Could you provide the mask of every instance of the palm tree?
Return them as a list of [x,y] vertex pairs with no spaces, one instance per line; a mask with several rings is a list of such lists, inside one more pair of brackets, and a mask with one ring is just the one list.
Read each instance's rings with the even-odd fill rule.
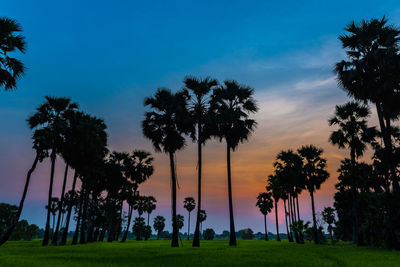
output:
[[183,91],[178,92],[174,94],[168,89],[159,89],[153,97],[147,98],[145,100],[145,105],[150,107],[153,110],[145,113],[145,118],[142,123],[143,133],[145,137],[149,138],[152,142],[154,147],[157,152],[163,152],[169,154],[171,175],[172,197],[172,223],[173,229],[171,245],[173,247],[178,247],[178,229],[176,219],[176,180],[175,161],[174,156],[177,151],[182,149],[185,145],[185,139],[183,135],[193,132],[193,128],[187,107],[188,94]]
[[33,149],[35,150],[36,154],[35,158],[31,167],[27,173],[25,184],[23,192],[17,212],[14,219],[13,223],[1,237],[0,242],[0,246],[6,242],[9,239],[19,220],[24,204],[30,182],[30,179],[32,174],[36,168],[38,162],[42,162],[48,156],[49,144],[48,145],[49,132],[45,129],[39,129],[35,130],[32,138],[33,140]]
[[177,214],[177,222],[178,228],[179,230],[183,228],[184,224],[184,216],[180,214]]
[[264,193],[260,193],[257,197],[257,200],[256,205],[264,216],[265,237],[265,240],[268,241],[268,235],[266,219],[266,215],[272,211],[273,205],[272,194],[268,192],[262,192]]
[[200,224],[200,230],[202,233],[202,223],[206,220],[207,216],[207,214],[205,210],[201,210],[200,213],[200,218],[199,216]]
[[18,33],[22,32],[22,28],[19,23],[12,19],[4,17],[0,17],[0,86],[4,86],[5,90],[11,90],[16,88],[16,80],[23,75],[25,69],[23,63],[17,59],[8,56],[8,53],[13,52],[17,50],[23,53],[25,52],[26,46],[25,37]]
[[145,210],[147,213],[148,214],[147,225],[149,225],[149,221],[150,215],[156,208],[156,199],[152,196],[148,196],[147,198],[146,196],[145,209]]
[[134,204],[133,208],[138,211],[139,218],[144,213],[146,209],[146,205],[147,197],[145,196],[139,196]]
[[188,231],[187,240],[189,240],[190,234],[190,215],[191,211],[193,211],[195,207],[195,201],[193,197],[186,197],[184,200],[184,207],[188,212]]
[[322,212],[322,217],[325,223],[326,222],[328,225],[328,231],[329,231],[332,242],[333,242],[333,236],[332,232],[333,228],[332,225],[335,221],[335,210],[331,207],[325,207],[323,211]]
[[[198,193],[197,214],[196,225],[192,247],[200,247],[200,221],[199,221],[201,206],[201,199],[202,155],[202,147],[206,141],[210,137],[206,130],[208,121],[207,115],[208,111],[208,96],[212,89],[218,85],[218,82],[214,79],[208,78],[202,79],[198,79],[194,77],[186,77],[184,81],[185,85],[185,90],[188,90],[192,95],[190,103],[190,112],[193,119],[194,126],[197,127],[197,134],[192,135],[193,140],[197,140],[198,154],[198,163],[197,167],[198,173]],[[188,240],[189,238],[189,231],[188,233]],[[190,211],[189,216],[190,218]],[[189,226],[190,228],[190,221]]]
[[165,226],[165,218],[162,216],[156,216],[154,219],[153,228],[154,226],[154,228],[157,232],[157,240],[159,240],[161,232],[162,232]]
[[[107,145],[107,135],[106,131],[107,127],[102,119],[97,118],[78,111],[65,112],[64,117],[67,119],[68,125],[64,131],[65,137],[61,151],[61,155],[71,168],[75,169],[72,186],[71,195],[72,199],[76,199],[77,195],[75,189],[78,177],[83,175],[95,166],[101,161],[108,152]],[[70,220],[72,214],[73,202],[70,202],[67,209],[66,225],[63,232],[60,244],[65,245],[67,240],[67,236],[69,228]],[[64,183],[66,183],[66,177],[64,176]],[[56,234],[58,234],[56,229]]]
[[280,185],[278,177],[275,175],[269,175],[268,178],[268,184],[266,188],[267,190],[272,192],[272,196],[274,199],[275,219],[276,223],[277,241],[281,241],[279,233],[278,214],[278,200],[282,198],[283,192],[281,185]]
[[364,20],[360,23],[351,22],[345,30],[349,33],[339,37],[344,49],[346,49],[347,58],[336,64],[335,73],[336,71],[339,84],[350,95],[357,100],[364,101],[368,101],[375,104],[385,147],[385,159],[392,183],[393,189],[398,194],[400,194],[400,189],[393,156],[393,149],[390,134],[391,120],[399,115],[399,109],[400,95],[398,87],[400,77],[398,76],[399,44],[400,30],[393,26],[387,25],[387,21],[384,16],[381,20],[375,19],[368,21]]
[[[331,133],[329,141],[334,145],[336,145],[340,148],[347,148],[350,150],[351,168],[351,172],[352,180],[355,181],[356,177],[355,168],[357,159],[363,155],[367,147],[367,144],[375,140],[376,132],[375,127],[367,127],[367,119],[370,113],[368,106],[355,102],[349,102],[343,105],[336,106],[335,115],[329,119],[329,126],[338,125],[339,129]],[[353,195],[353,215],[354,219],[353,230],[353,239],[354,243],[358,244],[358,218],[356,205],[357,197],[357,187],[352,187]]]
[[323,152],[323,149],[318,148],[313,145],[309,145],[303,146],[298,150],[298,152],[304,161],[303,169],[306,180],[306,188],[310,194],[312,205],[313,227],[314,234],[315,238],[315,243],[320,245],[320,238],[317,229],[316,218],[315,214],[314,193],[317,189],[320,189],[321,184],[329,178],[329,174],[326,170],[327,165],[326,163],[326,159],[321,157]]
[[[46,129],[50,132],[51,152],[50,156],[51,162],[51,169],[49,190],[48,197],[48,206],[52,205],[51,204],[52,192],[54,176],[54,170],[56,158],[57,155],[60,151],[61,146],[63,142],[63,138],[62,134],[66,127],[64,116],[67,113],[75,110],[79,107],[76,103],[72,103],[70,99],[61,97],[59,98],[45,96],[46,101],[36,109],[36,112],[32,116],[28,118],[28,123],[31,129]],[[47,245],[49,241],[50,221],[50,209],[48,209],[47,213],[45,230],[42,244],[43,246]]]
[[247,140],[252,132],[255,130],[256,124],[255,120],[249,118],[249,114],[254,113],[258,110],[256,103],[252,96],[255,91],[251,88],[246,86],[240,85],[235,81],[225,81],[224,85],[214,90],[211,99],[210,106],[213,122],[211,129],[211,134],[217,137],[221,140],[225,139],[227,147],[227,165],[228,187],[230,222],[230,246],[236,246],[236,239],[234,222],[233,209],[231,173],[231,150],[233,151],[237,148],[239,144]]

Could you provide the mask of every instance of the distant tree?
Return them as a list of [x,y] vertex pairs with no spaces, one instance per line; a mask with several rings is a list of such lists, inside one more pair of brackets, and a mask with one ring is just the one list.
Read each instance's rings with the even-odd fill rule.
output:
[[323,150],[312,145],[307,145],[309,146],[304,146],[299,149],[298,152],[302,157],[304,161],[304,175],[306,179],[306,187],[309,192],[311,197],[312,207],[313,224],[315,241],[316,244],[321,244],[319,236],[317,232],[317,225],[315,213],[314,192],[318,189],[320,189],[321,184],[329,178],[329,174],[326,170],[327,165],[326,163],[326,159],[322,157]]
[[162,216],[156,216],[154,219],[153,227],[157,232],[157,240],[159,240],[161,234],[165,227],[165,218]]
[[215,236],[215,231],[213,229],[209,228],[208,228],[204,231],[203,238],[204,236],[204,240],[213,240]]
[[186,197],[184,200],[184,207],[188,212],[188,231],[187,240],[189,240],[190,236],[190,215],[191,211],[193,211],[195,207],[195,201],[193,197]]
[[331,207],[325,207],[323,211],[322,212],[322,217],[324,221],[324,222],[328,224],[328,231],[329,231],[332,242],[334,241],[333,238],[333,233],[332,235],[333,229],[333,225],[335,221],[335,210]]
[[10,240],[17,240],[15,241],[21,240],[30,241],[40,233],[40,230],[38,226],[34,224],[29,224],[27,220],[22,220],[18,222],[16,227],[11,236],[10,235]]
[[17,79],[23,75],[25,70],[24,66],[22,62],[15,58],[9,57],[9,53],[15,52],[17,50],[25,54],[26,46],[25,37],[21,35],[22,29],[21,25],[13,19],[5,17],[0,17],[0,86],[4,87],[5,90],[11,90],[17,87],[16,84]]
[[229,246],[236,246],[236,240],[234,220],[233,209],[233,205],[231,173],[231,151],[233,151],[237,148],[239,144],[248,140],[251,134],[255,129],[256,125],[256,121],[249,118],[250,114],[257,112],[258,109],[255,100],[253,99],[254,89],[247,86],[243,86],[234,81],[230,81],[226,80],[224,85],[214,89],[211,99],[210,106],[211,115],[213,122],[211,132],[212,135],[217,137],[221,141],[226,140],[227,162],[228,192],[230,223],[230,237]]
[[11,205],[7,203],[0,203],[0,236],[3,236],[7,231],[15,222],[14,222],[16,215],[18,211],[18,207],[14,205]]
[[177,216],[177,222],[178,228],[179,230],[183,228],[184,224],[184,216],[179,214]]
[[206,220],[207,216],[207,214],[205,210],[201,210],[200,213],[200,219],[199,217],[200,225],[200,229],[202,233],[202,223]]
[[142,123],[142,127],[144,136],[151,140],[156,151],[159,152],[163,152],[169,155],[171,175],[172,193],[172,225],[173,230],[171,244],[172,247],[178,247],[178,231],[176,216],[176,185],[175,160],[174,156],[177,151],[183,149],[186,141],[183,135],[186,134],[193,133],[193,124],[191,123],[190,116],[187,106],[187,102],[188,96],[186,92],[182,91],[174,94],[169,89],[159,89],[154,96],[145,99],[145,105],[150,107],[151,111],[145,113],[145,118]]
[[266,219],[266,215],[272,211],[273,205],[272,194],[268,192],[262,192],[264,193],[260,193],[257,197],[257,200],[256,205],[259,209],[262,214],[263,214],[264,218],[265,236],[265,240],[268,241],[268,235]]
[[149,225],[150,214],[156,209],[156,199],[152,196],[147,196],[145,202],[145,211],[147,212],[148,216],[147,221],[147,225]]
[[[202,147],[210,137],[209,132],[207,132],[207,125],[209,122],[208,113],[209,103],[208,98],[211,90],[217,86],[218,84],[217,80],[209,78],[202,79],[198,79],[194,77],[186,77],[184,81],[185,85],[185,88],[191,95],[189,104],[190,114],[192,118],[192,122],[198,133],[193,132],[192,139],[197,142],[198,162],[197,168],[198,174],[198,200],[196,225],[193,242],[193,247],[197,247],[200,246],[200,220],[199,222],[201,207],[201,199],[202,165]],[[189,237],[189,231],[188,232],[188,239]],[[189,216],[190,218],[190,211]]]
[[245,228],[247,229],[243,229],[239,231],[239,234],[243,240],[250,240],[254,238],[254,232],[249,228]]
[[146,224],[145,223],[145,219],[141,217],[136,217],[134,221],[134,226],[133,224],[132,231],[135,236],[136,236],[136,240],[139,240],[137,241],[143,240],[143,236],[144,238]]

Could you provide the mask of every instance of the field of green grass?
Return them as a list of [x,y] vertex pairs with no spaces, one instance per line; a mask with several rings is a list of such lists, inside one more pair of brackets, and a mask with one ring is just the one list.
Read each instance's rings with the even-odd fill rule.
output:
[[228,241],[223,240],[213,241],[202,241],[201,248],[191,248],[191,242],[183,241],[183,247],[177,248],[170,248],[170,241],[128,241],[124,243],[117,242],[109,243],[105,242],[82,245],[58,247],[40,247],[40,239],[31,242],[21,241],[7,242],[0,250],[0,266],[141,266],[259,266],[263,265],[276,266],[400,266],[400,252],[366,247],[356,247],[348,244],[336,245],[326,245],[318,246],[311,244],[300,245],[284,241],[279,243],[275,241],[251,240],[247,241],[238,240],[238,247],[228,247]]

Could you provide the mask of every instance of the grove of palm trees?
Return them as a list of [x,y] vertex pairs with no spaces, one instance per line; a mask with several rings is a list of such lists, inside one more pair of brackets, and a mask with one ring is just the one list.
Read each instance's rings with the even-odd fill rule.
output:
[[[266,110],[284,110],[284,106],[268,107],[260,96],[259,82],[253,77],[246,79],[210,73],[206,75],[180,75],[173,88],[168,79],[151,90],[136,92],[128,107],[140,111],[123,120],[136,121],[133,131],[125,123],[122,131],[116,131],[115,123],[106,119],[109,106],[103,103],[97,115],[83,97],[75,97],[75,91],[42,95],[23,123],[30,136],[23,136],[31,145],[31,154],[18,155],[31,161],[28,169],[19,168],[25,176],[12,182],[5,165],[0,186],[17,197],[14,204],[6,195],[0,197],[0,266],[87,266],[92,265],[195,266],[246,266],[268,264],[279,266],[352,266],[356,265],[395,266],[400,264],[400,124],[400,25],[384,17],[351,21],[337,38],[341,46],[341,57],[329,66],[335,80],[337,93],[345,93],[346,102],[334,103],[329,116],[318,116],[324,125],[324,144],[313,138],[305,139],[302,133],[293,133],[291,139],[299,139],[303,143],[277,142],[278,150],[268,151],[271,135],[261,139],[257,133],[261,127],[269,128]],[[24,93],[24,79],[34,67],[29,56],[30,28],[7,16],[0,18],[0,84],[2,98]],[[131,136],[132,143],[116,138],[122,133]],[[261,168],[261,175],[251,179],[246,176]],[[288,118],[294,129],[303,122]],[[12,112],[1,109],[0,116],[11,116]],[[259,150],[266,153],[273,161],[265,161]],[[114,111],[122,108],[123,104],[111,106]],[[36,197],[46,204],[37,207]],[[287,129],[281,129],[280,136],[285,136]],[[6,124],[1,132],[9,131]]]

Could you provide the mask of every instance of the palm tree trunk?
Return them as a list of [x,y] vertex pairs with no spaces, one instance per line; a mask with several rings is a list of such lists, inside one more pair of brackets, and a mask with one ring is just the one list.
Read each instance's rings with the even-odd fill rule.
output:
[[189,240],[190,234],[190,213],[189,211],[188,224],[188,233],[187,240]]
[[[293,196],[290,194],[289,193],[289,197],[290,209],[291,215],[293,219],[293,222],[295,222],[297,221],[296,216],[295,208],[295,204]],[[295,229],[294,234],[296,243],[300,243],[299,235],[297,231]]]
[[149,222],[150,214],[148,211],[147,225],[148,226],[149,226]]
[[289,242],[293,242],[293,240],[290,234],[289,229],[288,222],[288,218],[287,220],[288,215],[286,207],[286,199],[282,200],[284,201],[284,206],[285,216],[285,220],[287,232],[287,234]]
[[352,188],[352,206],[353,220],[354,220],[352,224],[353,226],[353,242],[358,245],[358,235],[359,231],[358,226],[359,222],[358,224],[357,204],[357,197],[356,176],[355,170],[356,160],[356,156],[354,148],[351,148],[350,156],[351,158],[351,177],[353,185]]
[[16,226],[19,220],[20,216],[21,215],[24,203],[27,193],[30,181],[31,175],[35,169],[39,160],[39,156],[37,152],[33,163],[27,174],[24,189],[16,215],[15,219],[13,223],[1,238],[0,241],[0,246],[6,242],[8,240]]
[[47,212],[46,223],[43,241],[42,242],[42,246],[44,246],[48,245],[49,240],[50,228],[50,210],[51,204],[52,192],[54,177],[54,170],[55,166],[56,154],[54,147],[52,150],[51,157],[51,167],[50,182],[48,196],[48,208]]
[[87,211],[88,197],[88,193],[87,184],[85,181],[83,189],[83,194],[84,198],[82,214],[81,222],[80,237],[80,241],[79,239],[80,244],[85,244],[86,242],[86,217]]
[[232,189],[231,180],[231,169],[230,146],[228,142],[227,143],[227,163],[228,183],[228,188],[229,204],[230,224],[230,240],[229,245],[232,246],[236,246],[236,238],[234,222],[233,209]]
[[58,215],[56,228],[53,235],[52,241],[52,245],[57,245],[58,239],[58,234],[59,230],[63,204],[65,189],[67,178],[69,166],[67,162],[65,170],[63,183],[61,196],[60,198]]
[[83,193],[84,195],[83,189],[84,185],[82,184],[85,182],[82,182],[80,196],[80,201],[78,215],[76,227],[73,238],[72,242],[72,246],[73,245],[77,244],[79,231],[80,227],[82,212],[83,200],[84,198]]
[[177,196],[176,187],[176,175],[175,170],[174,155],[171,151],[169,154],[170,158],[171,177],[172,187],[172,226],[173,230],[172,235],[172,239],[171,246],[174,247],[179,247],[177,219],[176,216],[176,200]]
[[198,129],[198,139],[197,143],[198,147],[198,192],[197,213],[196,224],[195,228],[194,237],[192,246],[195,247],[199,247],[200,245],[200,221],[201,201],[201,187],[202,167],[202,151],[201,134],[201,130],[199,126]]
[[379,122],[382,134],[385,147],[384,148],[384,154],[387,162],[385,168],[386,166],[387,171],[390,170],[390,176],[392,183],[394,193],[395,192],[400,195],[400,188],[398,180],[396,175],[395,166],[393,160],[392,144],[388,126],[390,125],[390,120],[391,119],[387,119],[386,122],[389,122],[389,125],[385,126],[384,119],[382,104],[381,103],[377,103],[376,105]]
[[66,220],[66,225],[62,236],[61,245],[65,245],[66,244],[69,227],[70,220],[72,212],[73,205],[73,201],[72,200],[75,196],[75,188],[78,174],[77,173],[75,169],[75,174],[74,174],[71,196],[71,203],[69,203],[68,210],[68,212]]
[[297,208],[297,214],[298,220],[301,220],[300,216],[299,207],[298,195],[296,195],[296,200],[297,206],[296,204]]
[[266,215],[264,215],[264,221],[265,235],[265,240],[268,241],[269,240],[268,236],[267,227],[266,219]]
[[132,206],[129,206],[128,218],[127,227],[123,237],[121,241],[121,242],[125,242],[126,241],[130,226],[133,209]]
[[277,199],[274,199],[275,201],[274,200],[275,204],[275,211],[276,227],[277,237],[277,241],[281,241],[279,233],[278,215]]
[[290,206],[290,197],[288,194],[287,205],[287,211],[289,222],[289,230],[290,240],[288,241],[293,242],[293,240],[294,242],[293,237],[291,226],[293,221],[292,215],[291,217]]
[[312,204],[312,210],[313,222],[313,226],[314,236],[315,240],[314,240],[316,244],[320,244],[320,240],[319,235],[317,229],[316,221],[315,210],[314,198],[313,191],[310,191],[311,200]]

